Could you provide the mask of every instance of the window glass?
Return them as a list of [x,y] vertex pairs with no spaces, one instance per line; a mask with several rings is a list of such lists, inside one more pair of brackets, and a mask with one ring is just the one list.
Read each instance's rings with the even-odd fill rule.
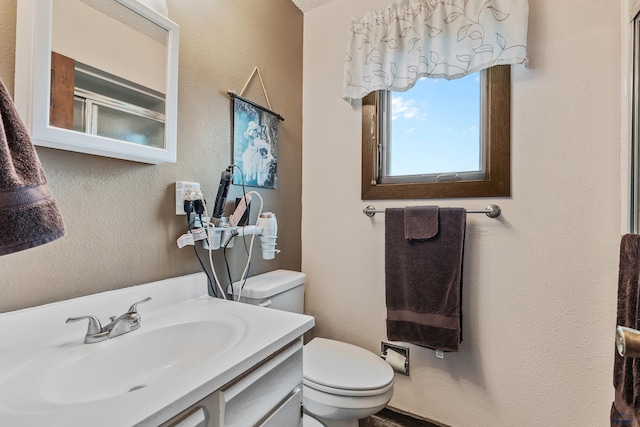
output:
[[456,173],[473,172],[484,178],[484,148],[481,136],[481,94],[480,73],[475,73],[460,79],[451,80],[423,78],[419,80],[411,90],[404,92],[390,92],[390,110],[382,161],[380,178],[382,182],[393,182],[393,178],[404,177],[406,181],[436,180],[444,174],[450,176]]

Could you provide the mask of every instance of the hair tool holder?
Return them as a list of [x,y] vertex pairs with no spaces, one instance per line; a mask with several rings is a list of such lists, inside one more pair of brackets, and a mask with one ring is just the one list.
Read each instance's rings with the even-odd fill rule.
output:
[[222,248],[231,248],[234,244],[235,237],[249,236],[254,234],[259,237],[262,251],[262,258],[266,260],[270,259],[274,259],[276,253],[280,253],[280,249],[276,249],[277,229],[277,220],[275,214],[271,212],[265,212],[260,214],[255,225],[239,226],[231,226],[226,217],[222,217],[217,221],[217,225],[207,227],[208,233],[208,239],[203,241],[203,248],[215,250]]

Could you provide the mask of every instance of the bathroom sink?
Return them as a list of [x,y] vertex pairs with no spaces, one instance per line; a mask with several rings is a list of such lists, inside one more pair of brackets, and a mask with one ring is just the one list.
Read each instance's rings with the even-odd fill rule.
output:
[[[230,383],[299,338],[314,325],[312,317],[215,298],[208,296],[208,279],[204,273],[188,275],[0,314],[0,426],[17,426],[24,427],[55,426],[74,427],[153,426],[160,425]],[[129,333],[91,344],[83,343],[88,328],[86,322],[65,323],[70,316],[89,314],[103,320],[148,297],[153,299],[139,310],[142,317],[140,328]]]
[[33,408],[33,403],[44,404],[42,407],[73,404],[103,400],[143,390],[185,373],[228,352],[244,337],[246,327],[243,322],[224,320],[208,320],[170,324],[154,329],[141,329],[116,338],[93,344],[66,344],[26,361],[9,375],[0,380],[0,401],[3,406],[18,410],[27,410],[26,406]]

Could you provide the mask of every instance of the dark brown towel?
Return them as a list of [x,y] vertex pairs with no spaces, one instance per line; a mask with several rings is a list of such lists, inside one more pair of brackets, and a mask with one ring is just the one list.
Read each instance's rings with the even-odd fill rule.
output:
[[41,245],[62,237],[65,233],[64,223],[58,207],[49,190],[46,178],[35,149],[4,85],[0,81],[0,255],[4,255]]
[[[640,235],[627,234],[622,237],[620,249],[617,310],[617,325],[640,329],[640,307],[639,303],[640,295]],[[611,411],[611,426],[636,427],[640,425],[640,358],[624,358],[615,351],[613,383],[615,390],[615,399]],[[612,344],[615,330],[612,327]]]
[[422,240],[434,237],[438,232],[439,223],[438,222],[438,214],[439,210],[438,206],[412,206],[404,208],[404,238],[410,240]]
[[461,297],[463,252],[466,221],[466,211],[461,208],[439,208],[439,230],[437,235],[428,240],[405,240],[404,235],[404,208],[394,208],[385,210],[385,272],[387,315],[387,335],[390,340],[407,342],[426,347],[448,351],[458,351],[461,340]]

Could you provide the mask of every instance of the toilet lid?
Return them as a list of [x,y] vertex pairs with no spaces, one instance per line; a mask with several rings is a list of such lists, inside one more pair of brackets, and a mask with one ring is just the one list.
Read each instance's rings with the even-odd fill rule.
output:
[[360,391],[381,389],[392,384],[394,377],[393,370],[390,365],[374,354],[362,348],[342,342],[320,338],[315,338],[303,347],[303,368],[305,383],[309,384],[309,381],[326,387],[336,389]]

